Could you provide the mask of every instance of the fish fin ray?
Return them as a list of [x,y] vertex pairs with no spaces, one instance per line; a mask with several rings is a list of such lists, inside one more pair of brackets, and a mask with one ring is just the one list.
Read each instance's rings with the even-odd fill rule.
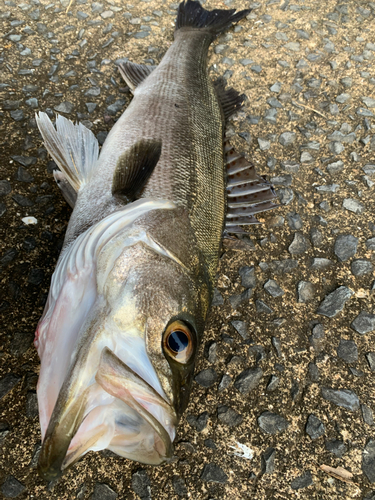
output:
[[157,140],[142,140],[136,143],[119,157],[113,177],[112,191],[112,195],[122,201],[129,202],[137,198],[153,171],[160,158],[162,145],[161,141]]
[[215,82],[214,80],[214,85],[222,111],[224,116],[225,122],[233,115],[243,107],[243,103],[246,97],[244,94],[241,94],[231,87],[225,89],[225,80],[223,77],[219,77]]
[[176,22],[176,32],[182,28],[198,28],[205,29],[214,36],[217,36],[229,28],[251,12],[251,9],[243,10],[236,13],[236,9],[215,9],[211,11],[208,11],[201,6],[199,2],[191,0],[180,2]]
[[58,170],[53,170],[53,174],[55,181],[62,193],[64,198],[70,206],[73,209],[77,198],[77,192],[72,186],[67,179],[64,173]]
[[36,121],[40,132],[43,138],[45,146],[73,189],[77,192],[90,178],[99,155],[99,145],[97,140],[93,133],[81,123],[74,124],[73,122],[60,115],[56,116],[56,129],[53,125],[50,119],[46,113],[40,112],[36,117]]
[[133,93],[135,88],[147,78],[156,67],[157,66],[151,66],[138,64],[130,62],[126,62],[119,65],[119,70],[122,77]]

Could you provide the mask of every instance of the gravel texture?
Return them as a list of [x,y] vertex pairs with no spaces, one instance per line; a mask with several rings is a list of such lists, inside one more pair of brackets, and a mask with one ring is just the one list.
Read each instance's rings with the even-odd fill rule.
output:
[[[229,84],[247,96],[244,109],[231,121],[227,132],[238,151],[244,151],[261,174],[273,179],[281,207],[260,217],[262,225],[250,228],[247,236],[224,241],[213,305],[196,369],[190,403],[177,431],[174,457],[169,464],[155,468],[128,461],[108,452],[88,453],[55,484],[45,484],[36,473],[40,436],[35,395],[39,364],[32,342],[71,212],[51,176],[56,167],[43,146],[33,114],[44,110],[52,119],[57,112],[90,128],[101,143],[132,98],[116,67],[123,60],[156,65],[172,42],[177,3],[149,0],[133,2],[76,0],[0,0],[0,21],[3,45],[0,49],[0,122],[1,312],[0,417],[0,497],[44,500],[149,499],[239,500],[246,499],[375,499],[375,312],[374,308],[375,188],[375,3],[367,0],[282,0],[205,2],[206,8],[253,8],[247,19],[215,41],[208,57],[211,79],[223,75]],[[354,475],[353,482],[341,482],[319,468],[323,464],[348,470]]]

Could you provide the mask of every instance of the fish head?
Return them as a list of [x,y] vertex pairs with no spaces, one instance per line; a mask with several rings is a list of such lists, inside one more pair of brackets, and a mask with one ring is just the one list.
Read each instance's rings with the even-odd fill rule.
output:
[[[58,476],[87,452],[108,449],[124,457],[143,463],[157,465],[169,460],[173,453],[173,442],[178,421],[188,402],[198,344],[202,334],[210,296],[209,288],[203,275],[197,271],[203,267],[194,251],[180,251],[150,227],[145,227],[139,219],[137,224],[130,224],[119,231],[105,221],[107,237],[97,235],[97,228],[76,244],[82,250],[70,249],[76,256],[69,255],[60,261],[63,271],[56,269],[66,278],[55,301],[49,299],[49,309],[42,320],[38,349],[41,359],[41,370],[38,386],[38,398],[43,441],[39,462],[39,473],[50,481]],[[95,242],[94,258],[90,257],[90,265],[85,260],[90,253],[88,249],[93,238]],[[61,340],[69,336],[69,329],[74,328],[76,332],[68,345]],[[171,209],[165,211],[177,230],[178,222],[173,218]],[[50,294],[55,290],[52,282]],[[148,224],[153,218],[148,214]]]

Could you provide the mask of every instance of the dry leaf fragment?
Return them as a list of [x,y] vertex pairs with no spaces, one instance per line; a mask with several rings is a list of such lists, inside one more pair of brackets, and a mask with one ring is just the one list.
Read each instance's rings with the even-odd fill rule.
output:
[[353,483],[353,474],[350,472],[341,467],[334,468],[324,464],[319,467],[324,471],[333,477],[339,480],[349,483]]

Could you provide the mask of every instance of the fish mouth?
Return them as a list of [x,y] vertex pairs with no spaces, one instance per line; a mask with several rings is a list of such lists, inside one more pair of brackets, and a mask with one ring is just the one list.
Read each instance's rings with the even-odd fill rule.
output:
[[175,410],[153,387],[115,355],[108,347],[104,347],[101,353],[99,366],[92,384],[77,395],[76,390],[74,400],[69,397],[69,389],[62,388],[54,410],[43,442],[38,465],[39,474],[48,481],[57,479],[67,468],[71,466],[90,450],[96,451],[107,449],[119,455],[145,464],[156,465],[169,461],[173,453],[173,442],[177,420]]

